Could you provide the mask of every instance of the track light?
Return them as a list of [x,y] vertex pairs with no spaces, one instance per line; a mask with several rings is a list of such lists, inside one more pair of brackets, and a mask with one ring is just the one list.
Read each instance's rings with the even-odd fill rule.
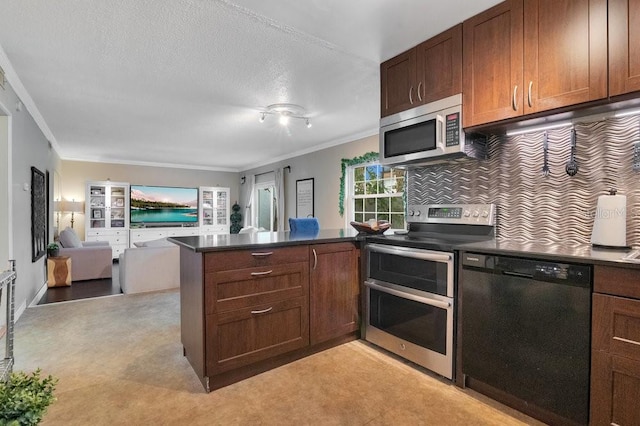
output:
[[266,119],[266,115],[274,115],[278,116],[279,123],[283,126],[288,126],[292,119],[297,119],[304,120],[307,128],[313,127],[310,120],[306,115],[305,109],[299,105],[291,104],[272,104],[265,108],[265,110],[260,112],[259,122],[263,123]]

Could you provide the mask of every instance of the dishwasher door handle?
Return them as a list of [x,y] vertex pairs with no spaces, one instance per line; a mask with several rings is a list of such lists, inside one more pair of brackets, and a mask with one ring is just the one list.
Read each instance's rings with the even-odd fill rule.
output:
[[534,276],[530,274],[521,273],[517,272],[509,271],[502,271],[503,274],[506,275],[517,277],[532,279],[534,278]]

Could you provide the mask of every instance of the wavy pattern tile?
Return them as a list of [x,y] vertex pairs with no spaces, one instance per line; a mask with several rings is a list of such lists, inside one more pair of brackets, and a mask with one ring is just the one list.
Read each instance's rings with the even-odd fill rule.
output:
[[598,196],[613,187],[627,197],[627,244],[640,246],[640,172],[633,171],[633,144],[640,141],[640,116],[630,116],[589,123],[579,123],[575,125],[577,140],[576,160],[579,166],[579,172],[572,178],[566,174],[565,167],[570,155],[570,128],[548,130],[550,175],[546,176],[542,174],[543,158],[543,132],[507,137],[492,136],[489,140],[489,160],[463,159],[409,170],[408,177],[410,183],[407,199],[409,203],[496,203],[498,207],[498,238],[515,240],[523,242],[532,241],[573,245],[590,243],[591,230]]

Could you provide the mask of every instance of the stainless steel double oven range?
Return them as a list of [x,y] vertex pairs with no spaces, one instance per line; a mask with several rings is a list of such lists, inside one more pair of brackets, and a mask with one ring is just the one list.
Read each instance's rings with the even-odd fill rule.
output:
[[370,237],[366,246],[367,258],[365,339],[449,379],[453,379],[454,365],[454,321],[456,313],[457,267],[457,255],[453,248],[460,244],[490,239],[494,237],[496,212],[494,204],[459,205],[408,205],[408,233]]

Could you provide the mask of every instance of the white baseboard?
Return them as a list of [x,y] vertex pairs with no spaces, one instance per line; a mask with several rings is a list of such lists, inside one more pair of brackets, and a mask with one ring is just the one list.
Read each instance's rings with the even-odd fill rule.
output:
[[[45,282],[41,287],[29,305],[29,307],[39,306],[38,305],[38,303],[44,295],[47,290],[48,286],[48,284],[45,280]],[[26,305],[26,300],[24,304]]]
[[14,324],[15,324],[26,309],[27,305],[26,306],[26,301],[22,301],[24,302],[18,307],[14,313]]

